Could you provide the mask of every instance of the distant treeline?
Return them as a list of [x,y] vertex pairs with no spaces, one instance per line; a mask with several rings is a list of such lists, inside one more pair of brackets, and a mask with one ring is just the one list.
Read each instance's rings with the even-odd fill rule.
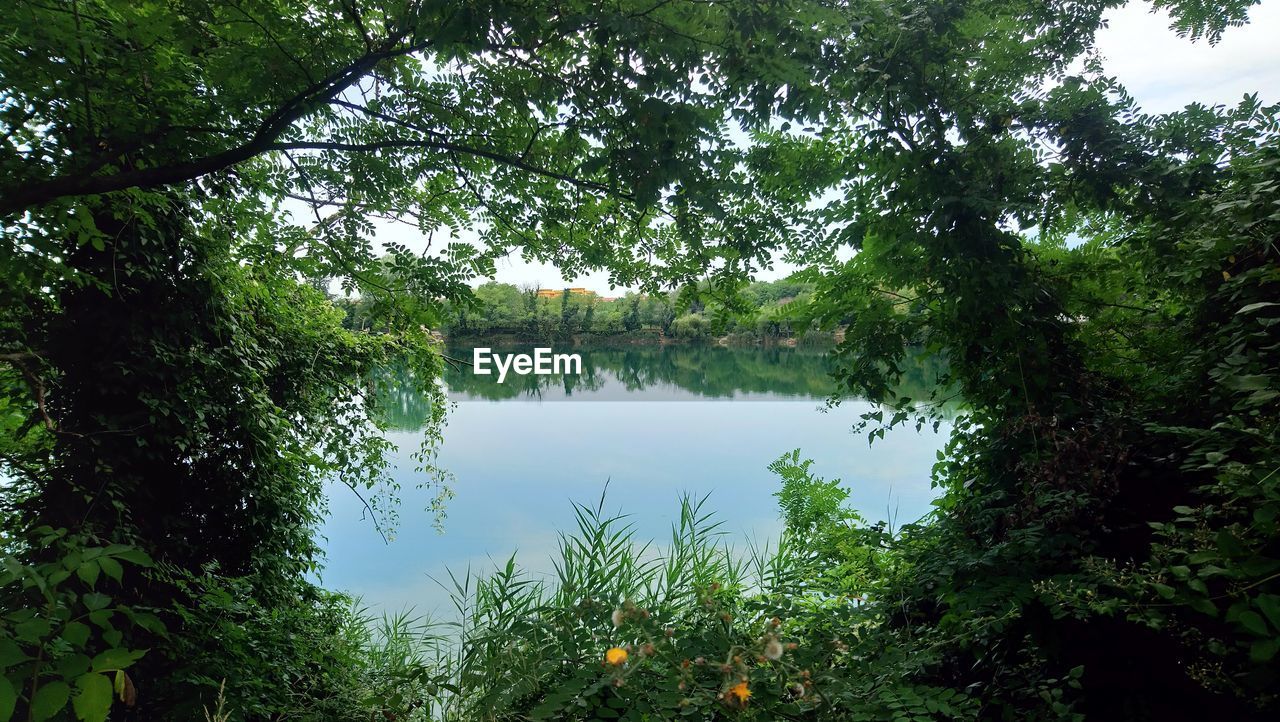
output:
[[[723,338],[730,342],[747,343],[781,340],[816,343],[830,339],[830,334],[806,333],[794,309],[804,305],[812,291],[811,284],[786,279],[773,282],[754,282],[741,290],[737,305],[731,312],[726,304],[712,300],[694,288],[657,294],[628,293],[618,298],[603,297],[584,289],[542,289],[489,281],[477,288],[471,301],[444,303],[440,330],[451,339],[499,336],[528,340],[585,336],[646,339],[669,339],[692,342]],[[379,313],[360,299],[342,299],[337,302],[346,312],[346,325],[352,329],[377,328]]]
[[[574,349],[583,359],[581,374],[510,375],[500,384],[493,375],[475,375],[465,364],[446,367],[443,378],[453,398],[495,400],[544,397],[565,398],[598,392],[612,386],[632,392],[650,389],[675,389],[701,398],[731,398],[746,394],[767,394],[820,401],[836,397],[847,398],[830,374],[830,357],[824,350],[780,348],[726,348],[692,344],[657,347],[601,344]],[[420,429],[430,417],[432,400],[417,391],[421,385],[404,368],[388,367],[377,383],[385,422],[393,429],[410,430]],[[945,365],[936,359],[915,358],[903,367],[902,378],[894,390],[899,396],[925,401],[946,372]],[[449,345],[446,350],[450,357],[466,361],[472,357],[469,345]],[[502,346],[495,351],[529,353],[530,346]],[[940,413],[948,418],[960,404],[953,398]]]

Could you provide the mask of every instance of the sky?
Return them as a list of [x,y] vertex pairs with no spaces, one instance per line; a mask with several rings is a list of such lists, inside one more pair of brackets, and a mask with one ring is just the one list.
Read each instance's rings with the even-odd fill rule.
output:
[[[1280,102],[1280,0],[1265,0],[1251,11],[1250,25],[1228,29],[1217,45],[1180,38],[1170,28],[1170,17],[1164,12],[1152,13],[1148,2],[1132,2],[1107,14],[1108,26],[1100,33],[1097,44],[1107,72],[1120,80],[1144,111],[1155,113],[1175,111],[1193,102],[1234,105],[1247,93],[1258,92],[1263,102]],[[499,260],[495,280],[520,286],[532,285],[544,288],[585,287],[605,296],[621,295],[626,289],[610,288],[606,272],[565,279],[553,265],[528,262],[515,256]],[[413,232],[402,226],[391,226],[381,236],[411,247],[421,246],[421,241],[409,236]],[[759,274],[759,280],[774,280],[790,274],[795,268],[779,262],[771,271]]]

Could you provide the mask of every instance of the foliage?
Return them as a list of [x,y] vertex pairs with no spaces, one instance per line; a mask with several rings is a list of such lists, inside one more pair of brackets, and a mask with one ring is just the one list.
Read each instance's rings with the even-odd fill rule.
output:
[[[894,389],[906,361],[919,350],[946,358],[947,382],[932,397],[959,391],[969,410],[936,468],[937,516],[892,538],[895,566],[872,587],[879,622],[862,653],[874,675],[910,658],[900,681],[964,690],[981,700],[984,718],[1057,719],[1268,718],[1275,715],[1275,628],[1266,616],[1276,590],[1274,494],[1277,349],[1271,320],[1276,291],[1276,161],[1280,111],[1248,96],[1234,109],[1191,106],[1166,116],[1145,116],[1089,55],[1105,5],[998,3],[926,4],[913,14],[888,3],[865,19],[858,67],[840,83],[852,111],[813,156],[850,169],[814,217],[820,241],[801,251],[818,265],[804,276],[816,285],[810,311],[821,326],[849,325],[834,360],[845,387],[887,405],[867,418],[886,427],[937,417]],[[1169,3],[1182,28],[1209,35],[1239,20],[1246,4]],[[859,251],[846,261],[834,254],[844,245]]]
[[[974,719],[980,702],[968,693],[908,679],[935,659],[930,639],[906,637],[894,641],[892,657],[872,656],[885,645],[879,630],[889,607],[876,596],[890,579],[907,575],[884,527],[861,528],[834,483],[813,478],[795,451],[771,466],[782,478],[780,497],[788,524],[778,546],[739,554],[720,540],[719,523],[702,510],[705,501],[682,500],[680,519],[666,545],[638,544],[624,518],[602,514],[603,504],[577,507],[578,531],[563,535],[550,582],[520,572],[513,558],[490,576],[453,578],[462,642],[445,660],[460,693],[441,702],[440,719],[646,719],[691,716],[701,719],[812,719],[817,720]],[[862,576],[812,573],[849,553],[861,554],[876,573]],[[1061,682],[1064,688],[1075,684],[1078,672]],[[851,534],[837,540],[836,526]]]
[[[367,720],[371,714],[398,719],[412,719],[442,688],[432,660],[424,655],[436,638],[431,625],[407,615],[374,617],[346,597],[303,584],[297,586],[297,604],[266,608],[255,598],[251,582],[207,573],[178,579],[177,613],[184,628],[204,630],[200,636],[186,636],[178,640],[179,665],[170,672],[170,685],[222,689],[222,703],[232,719],[270,719],[286,711],[293,720]],[[197,719],[208,700],[190,698],[170,700],[167,706],[179,719]]]
[[[740,300],[718,299],[705,283],[666,293],[630,293],[618,298],[601,298],[592,293],[570,293],[568,289],[553,295],[541,296],[538,289],[520,289],[510,284],[487,282],[478,286],[470,298],[443,303],[441,330],[451,339],[505,336],[520,339],[560,339],[621,336],[683,340],[705,340],[714,334],[738,342],[770,341],[793,338],[802,328],[802,307],[807,300],[812,285],[789,280],[752,283],[742,290]],[[337,300],[347,315],[345,325],[350,328],[377,328],[377,300],[362,297]]]
[[838,481],[814,477],[809,470],[813,460],[800,460],[800,450],[796,449],[774,461],[768,468],[782,481],[781,489],[776,494],[787,532],[811,551],[802,577],[824,590],[860,598],[879,580],[888,574],[892,561],[885,546],[891,538],[884,521],[870,526],[860,514],[844,505],[850,493]]
[[83,197],[200,182],[225,212],[261,220],[283,210],[318,216],[312,233],[304,217],[278,228],[250,223],[244,242],[286,251],[275,259],[311,277],[336,276],[370,294],[386,294],[374,267],[374,217],[406,221],[426,236],[476,229],[487,241],[483,252],[457,240],[424,257],[394,243],[386,248],[396,273],[432,295],[457,295],[463,279],[513,249],[574,271],[605,267],[624,286],[647,275],[657,259],[676,276],[695,277],[712,258],[748,263],[721,242],[743,232],[780,241],[779,207],[791,194],[742,182],[752,158],[729,139],[733,127],[763,128],[772,116],[813,116],[823,105],[818,86],[827,36],[841,21],[824,3],[807,0],[737,4],[560,1],[533,5],[490,0],[465,5],[407,0],[375,5],[339,0],[257,0],[247,3],[199,2],[182,10],[163,2],[95,0],[77,3],[20,2],[3,17],[6,139],[0,159],[6,186],[0,211],[26,229],[61,228]]
[[[27,408],[27,418],[4,446],[6,465],[17,472],[5,498],[18,512],[6,521],[19,534],[26,524],[60,525],[114,544],[139,548],[172,573],[152,573],[117,590],[123,604],[153,609],[175,633],[161,638],[148,628],[125,629],[125,646],[153,649],[136,666],[136,675],[153,682],[136,701],[142,714],[198,709],[225,676],[232,679],[228,697],[240,704],[251,689],[264,692],[264,698],[240,705],[240,712],[281,701],[307,708],[305,700],[271,698],[259,681],[209,673],[266,640],[214,637],[211,625],[183,624],[213,613],[208,596],[187,599],[191,606],[174,606],[182,571],[211,569],[238,585],[263,618],[277,620],[276,634],[291,629],[291,618],[323,613],[305,576],[319,568],[318,548],[312,534],[321,513],[322,483],[334,478],[368,501],[380,525],[392,525],[396,490],[387,472],[383,411],[372,385],[380,368],[394,360],[409,365],[432,409],[424,443],[435,443],[443,404],[435,379],[440,363],[424,334],[355,335],[341,329],[339,313],[323,294],[292,278],[234,260],[215,225],[195,223],[175,208],[176,202],[155,207],[148,223],[135,216],[120,222],[103,206],[94,219],[97,230],[111,229],[109,249],[89,245],[67,252],[91,284],[69,283],[41,299],[39,289],[23,289],[34,297],[18,320],[31,345],[19,352],[28,383],[10,388]],[[50,564],[50,549],[37,545],[21,550],[26,564]],[[191,659],[208,663],[200,676],[186,671]],[[338,632],[332,624],[314,627],[313,635]],[[430,447],[421,459],[430,467]]]
[[676,338],[691,340],[705,340],[710,332],[705,321],[701,316],[694,314],[686,314],[675,319],[671,326],[672,335]]
[[[779,256],[809,267],[797,278],[809,301],[753,320],[754,334],[789,333],[806,322],[844,338],[832,354],[843,391],[884,403],[869,422],[936,421],[941,395],[961,392],[969,409],[934,474],[941,493],[932,519],[896,530],[856,527],[795,454],[778,464],[795,530],[747,576],[736,557],[703,541],[712,528],[691,504],[667,554],[647,555],[597,509],[563,545],[558,587],[540,587],[508,570],[478,587],[455,668],[457,692],[436,699],[445,716],[700,714],[865,719],[1273,718],[1277,710],[1277,359],[1280,109],[1257,101],[1148,116],[1099,67],[1092,43],[1113,1],[909,0],[734,2],[389,2],[373,7],[346,0],[21,2],[0,13],[0,361],[0,441],[6,533],[28,541],[66,528],[65,543],[17,545],[2,610],[34,713],[64,710],[101,719],[103,673],[125,667],[110,651],[151,649],[118,678],[155,680],[135,713],[161,719],[230,698],[225,715],[364,719],[379,713],[420,715],[437,679],[395,644],[391,671],[370,662],[371,641],[336,600],[305,581],[319,563],[314,537],[322,480],[334,476],[360,494],[387,483],[379,375],[401,359],[432,403],[424,466],[441,422],[440,358],[423,330],[476,311],[467,282],[510,252],[646,289],[609,315],[571,300],[521,296],[525,334],[596,327],[701,335],[766,297],[746,279]],[[1252,3],[1159,0],[1181,33],[1213,40],[1244,19]],[[171,635],[148,623],[64,635],[99,595],[93,584],[117,584],[106,609],[160,614]],[[928,407],[897,383],[920,352],[948,369]],[[322,292],[329,279],[367,304],[347,327]],[[105,561],[141,551],[157,569],[125,584]],[[387,222],[415,227],[427,250],[374,240]],[[51,650],[61,667],[25,666],[29,650]],[[776,660],[770,635],[798,644]],[[232,689],[188,663],[226,671]]]
[[[29,543],[56,550],[49,562],[32,564],[6,554],[0,574],[0,608],[7,610],[0,623],[0,720],[72,718],[86,722],[105,722],[113,706],[128,707],[136,704],[135,682],[128,672],[148,650],[125,647],[125,632],[136,626],[161,635],[165,631],[158,617],[146,610],[118,603],[112,596],[129,577],[136,577],[137,569],[151,566],[151,560],[138,549],[116,544],[101,546],[48,527],[34,530]],[[6,551],[17,551],[17,540],[6,540]]]
[[635,542],[624,518],[604,515],[601,506],[577,506],[578,532],[562,536],[553,583],[543,583],[519,571],[513,558],[491,576],[453,578],[461,626],[461,644],[449,662],[460,693],[441,707],[441,719],[651,719],[690,714],[706,720],[730,716],[769,719],[813,709],[815,667],[834,655],[830,644],[812,648],[792,642],[803,634],[804,602],[788,593],[800,581],[792,576],[788,548],[742,561],[717,541],[719,524],[702,510],[702,501],[682,500],[680,519],[666,548],[656,549]]
[[[348,634],[334,602],[306,580],[321,564],[313,530],[323,511],[322,482],[337,478],[365,501],[381,529],[395,522],[379,382],[393,365],[403,365],[431,409],[420,462],[425,484],[442,480],[431,464],[445,407],[436,382],[443,363],[425,329],[437,325],[440,302],[469,298],[468,279],[493,271],[493,258],[515,251],[574,270],[606,267],[620,284],[652,283],[651,258],[665,258],[671,276],[691,277],[721,252],[714,240],[746,227],[780,239],[788,196],[744,183],[750,158],[730,140],[732,127],[764,127],[773,116],[811,116],[820,104],[812,92],[831,12],[813,0],[760,4],[554,2],[550,3],[294,0],[171,3],[164,0],[18,1],[0,13],[0,289],[6,312],[0,324],[0,464],[13,481],[3,489],[6,530],[24,536],[44,525],[105,545],[129,545],[156,559],[157,570],[120,588],[121,604],[155,609],[173,634],[127,629],[123,645],[152,650],[130,670],[153,682],[138,699],[137,716],[172,719],[224,700],[221,716],[260,718],[304,714],[364,717],[391,707],[390,700],[344,695],[341,712],[321,704],[339,677],[347,689],[388,689],[350,654],[327,655]],[[332,284],[369,302],[369,323],[348,331],[324,293]],[[388,223],[408,223],[426,250],[376,238]],[[53,548],[28,546],[18,556],[29,569],[56,562]],[[289,658],[278,671],[255,662],[265,649]],[[587,318],[567,305],[556,314],[560,324]],[[456,237],[464,230],[478,233],[477,245]]]

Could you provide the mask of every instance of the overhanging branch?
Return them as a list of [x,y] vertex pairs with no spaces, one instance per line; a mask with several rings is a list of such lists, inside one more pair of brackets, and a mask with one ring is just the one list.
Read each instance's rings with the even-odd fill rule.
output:
[[283,132],[322,103],[330,101],[370,72],[383,61],[425,50],[431,44],[427,42],[397,47],[404,35],[394,35],[385,41],[380,50],[367,53],[310,85],[279,106],[261,123],[247,142],[223,151],[187,162],[129,170],[111,175],[92,175],[83,171],[63,175],[10,190],[0,200],[0,218],[61,198],[109,193],[135,188],[149,188],[186,182],[226,169],[269,151]]

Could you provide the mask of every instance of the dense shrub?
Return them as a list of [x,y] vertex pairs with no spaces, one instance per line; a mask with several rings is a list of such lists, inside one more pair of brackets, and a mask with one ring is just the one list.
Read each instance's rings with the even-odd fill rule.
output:
[[704,340],[710,335],[711,331],[708,323],[702,316],[694,314],[686,314],[675,319],[671,327],[671,335],[675,338],[685,340]]
[[578,530],[561,538],[554,581],[544,582],[521,572],[514,558],[490,577],[455,579],[455,600],[462,619],[461,642],[446,665],[459,693],[441,701],[437,714],[448,720],[603,719],[645,720],[689,716],[699,719],[886,719],[894,716],[922,719],[973,718],[977,702],[962,692],[907,680],[903,676],[929,661],[928,643],[914,644],[919,654],[870,667],[864,654],[876,645],[876,628],[895,601],[875,598],[884,577],[902,573],[883,525],[849,526],[859,518],[842,504],[844,493],[836,482],[813,478],[796,451],[771,466],[784,480],[779,496],[788,526],[777,546],[741,551],[724,544],[719,522],[703,510],[704,501],[682,500],[680,519],[665,547],[637,542],[624,518],[603,515],[602,506],[577,506]]

